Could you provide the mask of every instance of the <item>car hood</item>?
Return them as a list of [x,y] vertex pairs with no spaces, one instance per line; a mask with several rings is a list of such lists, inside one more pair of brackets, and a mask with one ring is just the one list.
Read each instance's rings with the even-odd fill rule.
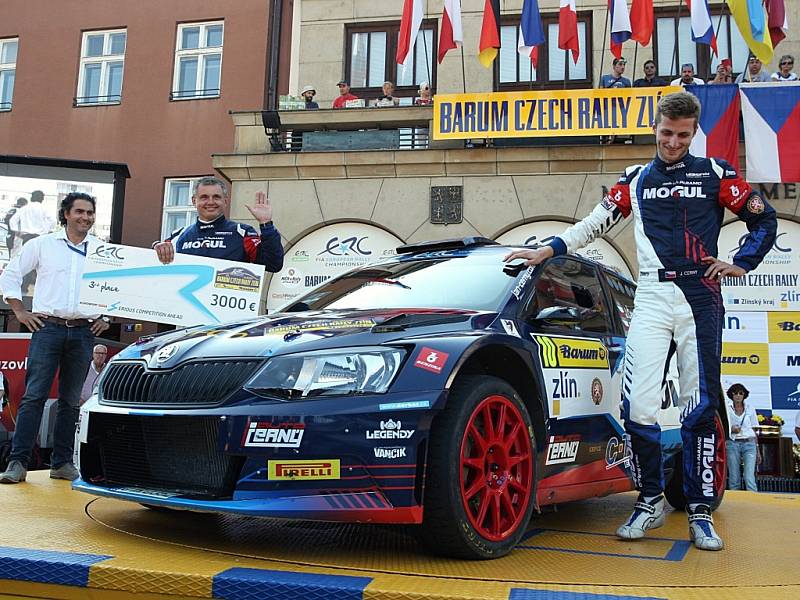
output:
[[461,332],[485,327],[492,320],[491,313],[454,309],[414,309],[403,309],[318,311],[297,313],[279,313],[245,321],[228,323],[221,326],[206,326],[183,329],[152,337],[145,337],[116,356],[114,360],[145,359],[151,368],[169,368],[182,361],[196,359],[270,356],[340,347],[373,345],[431,333]]

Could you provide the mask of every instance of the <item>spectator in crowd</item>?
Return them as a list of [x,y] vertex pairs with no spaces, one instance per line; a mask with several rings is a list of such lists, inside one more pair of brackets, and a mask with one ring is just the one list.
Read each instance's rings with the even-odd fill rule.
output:
[[648,60],[643,64],[644,76],[645,77],[635,80],[633,87],[653,87],[666,86],[667,84],[665,80],[659,77],[656,77],[656,63],[652,60]]
[[382,90],[383,94],[377,98],[376,106],[381,107],[388,107],[397,106],[399,103],[399,98],[394,97],[395,87],[392,81],[386,81],[383,83]]
[[16,252],[18,255],[20,247],[36,237],[49,233],[55,228],[55,219],[47,211],[43,205],[44,197],[44,193],[40,190],[36,190],[31,193],[31,202],[21,207],[10,219],[9,226],[14,233],[19,242]]
[[771,79],[774,81],[784,82],[797,81],[798,77],[796,73],[792,72],[792,70],[794,63],[794,57],[788,54],[781,56],[779,63],[779,70],[772,74]]
[[350,92],[350,83],[346,80],[340,80],[337,85],[339,89],[339,96],[333,101],[332,106],[333,109],[345,108],[348,101],[359,100],[359,98]]
[[271,203],[263,192],[256,192],[254,206],[244,205],[259,224],[259,233],[250,225],[228,220],[224,213],[230,199],[226,183],[217,177],[205,177],[196,181],[193,187],[192,202],[196,209],[198,217],[195,223],[175,231],[165,240],[153,244],[160,262],[167,264],[173,261],[175,252],[218,259],[246,262],[264,265],[267,271],[274,272],[280,271],[283,265],[283,251],[280,234],[273,224]]
[[415,100],[415,105],[429,105],[433,103],[431,89],[429,82],[425,81],[420,84],[419,89],[419,96]]
[[[44,406],[57,371],[59,380],[59,394],[55,425],[50,478],[73,480],[80,475],[72,463],[75,428],[78,419],[80,394],[90,360],[95,337],[108,328],[108,319],[80,310],[77,293],[85,267],[85,257],[102,245],[101,240],[89,234],[95,220],[95,199],[87,194],[74,191],[66,196],[60,203],[59,220],[64,227],[59,231],[38,237],[23,247],[19,256],[11,261],[0,277],[0,288],[20,324],[32,331],[27,361],[26,388],[18,410],[16,427],[8,467],[0,476],[0,483],[15,484],[26,480],[28,464],[39,429]],[[38,270],[38,282],[33,294],[32,311],[28,311],[23,303],[21,286],[24,275],[33,270]]]
[[690,85],[704,85],[705,83],[702,79],[695,77],[694,65],[690,63],[686,63],[681,66],[681,77],[672,80],[671,85],[675,86],[679,85],[683,87]]
[[715,77],[709,80],[707,84],[728,84],[733,83],[732,68],[732,64],[730,59],[727,58],[720,61],[717,67]]
[[728,410],[728,419],[730,426],[730,438],[726,441],[727,451],[728,485],[730,490],[741,490],[742,472],[744,466],[744,482],[746,491],[758,491],[755,476],[757,462],[761,462],[760,452],[757,445],[755,428],[758,424],[757,416],[754,407],[744,404],[750,393],[743,384],[735,383],[727,390],[726,394],[730,400],[727,406]]
[[100,374],[105,366],[108,354],[108,350],[106,346],[102,344],[98,344],[93,347],[92,360],[89,366],[88,371],[81,390],[79,401],[81,406],[91,397]]
[[301,95],[305,102],[305,110],[319,109],[318,103],[313,100],[316,93],[314,86],[308,85],[305,85],[302,90]]
[[771,77],[766,71],[762,69],[762,62],[755,55],[751,53],[748,58],[748,62],[747,69],[744,71],[736,78],[735,83],[767,82],[771,81]]
[[5,242],[9,253],[9,257],[11,257],[11,252],[14,245],[15,233],[10,226],[10,222],[15,213],[21,208],[27,204],[27,199],[23,197],[17,198],[17,200],[15,205],[7,211],[4,218],[4,222],[6,226],[6,237]]
[[629,79],[623,76],[627,62],[623,56],[619,58],[614,58],[612,62],[612,73],[603,75],[601,79],[601,88],[617,88],[632,87]]

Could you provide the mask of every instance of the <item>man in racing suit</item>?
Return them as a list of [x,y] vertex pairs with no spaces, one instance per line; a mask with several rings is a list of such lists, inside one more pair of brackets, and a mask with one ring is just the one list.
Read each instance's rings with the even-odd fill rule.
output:
[[176,252],[227,260],[260,264],[265,266],[267,271],[276,272],[281,270],[284,256],[280,235],[272,222],[272,207],[264,192],[257,192],[254,206],[245,205],[259,224],[260,233],[251,226],[226,219],[224,210],[228,202],[227,186],[224,181],[215,177],[204,177],[194,184],[192,200],[199,216],[195,223],[175,231],[165,240],[154,244],[159,260],[166,264],[172,262]]
[[[657,156],[650,164],[630,166],[602,202],[586,217],[542,248],[514,251],[505,260],[524,258],[530,266],[553,256],[577,251],[633,213],[639,272],[634,311],[626,345],[622,383],[623,417],[633,450],[632,474],[640,494],[630,519],[617,530],[617,536],[627,539],[642,538],[647,530],[664,524],[664,482],[658,421],[663,375],[672,350],[676,349],[681,393],[684,489],[689,517],[689,535],[697,548],[720,551],[724,544],[714,529],[710,511],[725,480],[715,454],[725,434],[716,427],[716,413],[719,402],[722,323],[724,312],[719,280],[724,276],[739,277],[757,266],[773,245],[777,228],[776,213],[724,160],[692,157],[687,151],[696,131],[701,106],[694,95],[684,92],[664,96],[658,106],[655,125]],[[725,207],[746,223],[749,233],[730,265],[717,259],[717,244]]]

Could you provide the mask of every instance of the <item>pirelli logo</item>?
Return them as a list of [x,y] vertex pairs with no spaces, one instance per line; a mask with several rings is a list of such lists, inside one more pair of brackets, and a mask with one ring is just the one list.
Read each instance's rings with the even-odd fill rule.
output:
[[600,341],[553,337],[536,335],[532,337],[539,348],[541,361],[544,368],[561,368],[565,367],[578,368],[608,368],[607,350]]
[[268,461],[268,480],[272,481],[289,480],[297,481],[300,480],[334,480],[340,478],[340,459],[324,459],[322,460],[272,460]]

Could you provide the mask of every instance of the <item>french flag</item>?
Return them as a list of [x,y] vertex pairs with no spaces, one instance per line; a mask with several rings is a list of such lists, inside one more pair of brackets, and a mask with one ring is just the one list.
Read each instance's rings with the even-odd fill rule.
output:
[[688,86],[686,90],[697,96],[702,108],[697,132],[690,146],[690,152],[697,157],[720,158],[725,160],[736,169],[739,170],[739,125],[740,103],[738,86],[734,84],[720,84],[705,86],[698,85]]
[[784,83],[777,85],[766,83],[753,83],[740,86],[741,100],[746,146],[747,180],[752,182],[779,183],[800,182],[800,83]]
[[545,42],[545,38],[538,1],[539,0],[524,0],[520,26],[520,32],[518,46],[518,53],[529,56],[534,68],[538,68],[538,46]]
[[622,57],[622,44],[631,38],[631,23],[626,0],[609,0],[610,19],[611,27],[611,52],[617,58]]
[[404,0],[404,4],[399,35],[396,59],[397,64],[406,65],[407,61],[414,55],[412,51],[423,19],[423,0]]
[[692,35],[691,36],[693,41],[697,43],[702,43],[711,46],[715,55],[718,55],[717,48],[717,44],[710,12],[708,4],[708,0],[685,0],[689,9]]

